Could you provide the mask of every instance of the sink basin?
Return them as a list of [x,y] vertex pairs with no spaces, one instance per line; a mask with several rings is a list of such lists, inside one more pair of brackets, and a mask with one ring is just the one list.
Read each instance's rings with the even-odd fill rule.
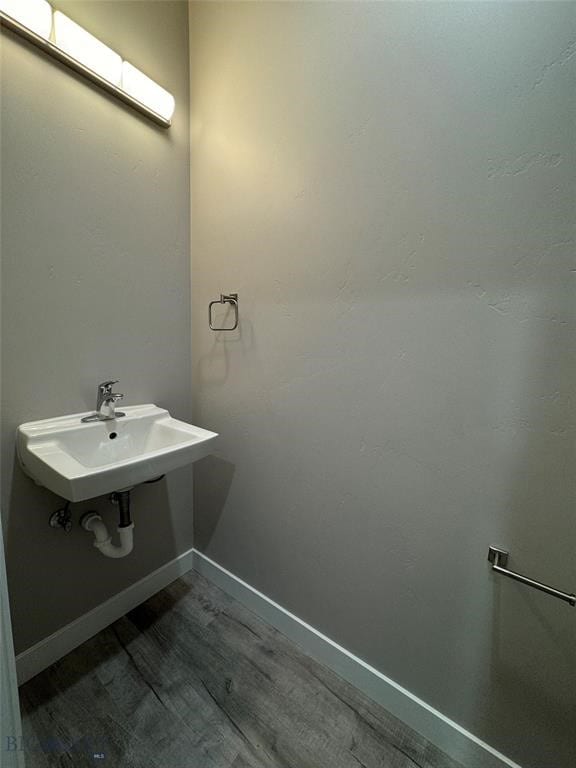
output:
[[133,486],[153,479],[202,458],[211,452],[217,434],[172,418],[169,412],[152,404],[124,407],[125,416],[114,420],[82,423],[81,419],[90,412],[21,424],[17,431],[17,453],[24,471],[38,484],[71,501],[80,501]]

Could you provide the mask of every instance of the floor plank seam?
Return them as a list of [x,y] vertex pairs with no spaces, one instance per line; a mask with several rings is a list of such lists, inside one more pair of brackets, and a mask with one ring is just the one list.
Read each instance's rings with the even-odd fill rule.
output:
[[212,693],[204,681],[200,679],[200,682],[206,692],[219,709],[224,715],[228,721],[234,729],[241,737],[246,743],[251,744],[251,742],[247,735],[241,729],[230,715],[224,708],[217,699]]
[[132,665],[144,683],[164,708],[169,709],[151,683],[149,682],[137,663],[133,655],[127,646],[122,640],[115,626],[111,626],[112,631],[117,639],[119,644],[124,651]]

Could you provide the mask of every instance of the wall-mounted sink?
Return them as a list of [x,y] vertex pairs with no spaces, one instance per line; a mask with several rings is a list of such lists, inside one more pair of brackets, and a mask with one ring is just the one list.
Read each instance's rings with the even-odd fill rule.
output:
[[24,471],[37,483],[70,501],[80,501],[146,482],[202,458],[211,452],[217,434],[172,418],[168,411],[152,404],[124,407],[125,417],[110,420],[82,423],[81,419],[89,414],[83,413],[23,424],[17,429],[17,453]]

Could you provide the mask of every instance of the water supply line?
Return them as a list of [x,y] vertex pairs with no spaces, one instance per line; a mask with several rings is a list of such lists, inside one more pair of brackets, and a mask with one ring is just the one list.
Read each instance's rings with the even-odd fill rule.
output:
[[121,558],[127,556],[133,550],[133,532],[134,526],[130,516],[130,489],[113,493],[110,499],[119,506],[119,524],[117,529],[120,540],[120,545],[113,544],[106,525],[99,514],[95,512],[88,512],[81,518],[80,523],[85,530],[94,533],[95,539],[93,544],[104,556],[112,558]]

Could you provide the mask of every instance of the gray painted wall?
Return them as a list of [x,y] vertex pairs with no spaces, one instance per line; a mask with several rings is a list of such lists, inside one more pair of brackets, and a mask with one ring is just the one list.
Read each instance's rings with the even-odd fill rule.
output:
[[[190,469],[171,474],[163,483],[134,490],[135,552],[123,561],[106,560],[92,546],[91,537],[78,527],[67,536],[48,527],[48,515],[59,507],[59,499],[24,476],[14,458],[14,435],[19,422],[93,409],[96,383],[108,377],[119,378],[126,405],[154,401],[182,419],[190,419],[189,172],[188,26],[186,2],[60,2],[56,5],[175,94],[177,106],[172,129],[164,131],[9,34],[2,35],[2,268],[3,272],[2,507],[6,538],[8,572],[16,650],[20,652],[192,546],[192,482]],[[116,512],[106,499],[74,506],[75,521],[88,508],[98,509],[115,528]]]
[[[0,744],[2,744],[2,767],[7,768],[24,768],[23,753],[14,746],[21,744],[22,732],[18,697],[18,693],[13,644],[5,563],[2,527],[0,525]],[[7,750],[6,745],[13,747]]]
[[[532,768],[576,765],[576,615],[569,606],[490,575],[485,555],[491,542],[512,549],[511,565],[566,589],[576,587],[574,495],[574,263],[576,6],[572,3],[462,3],[193,3],[191,7],[192,149],[193,357],[196,420],[223,434],[220,452],[197,466],[195,511],[198,542],[204,552],[509,756]],[[207,330],[206,302],[229,290],[240,292],[241,332],[217,335]]]

